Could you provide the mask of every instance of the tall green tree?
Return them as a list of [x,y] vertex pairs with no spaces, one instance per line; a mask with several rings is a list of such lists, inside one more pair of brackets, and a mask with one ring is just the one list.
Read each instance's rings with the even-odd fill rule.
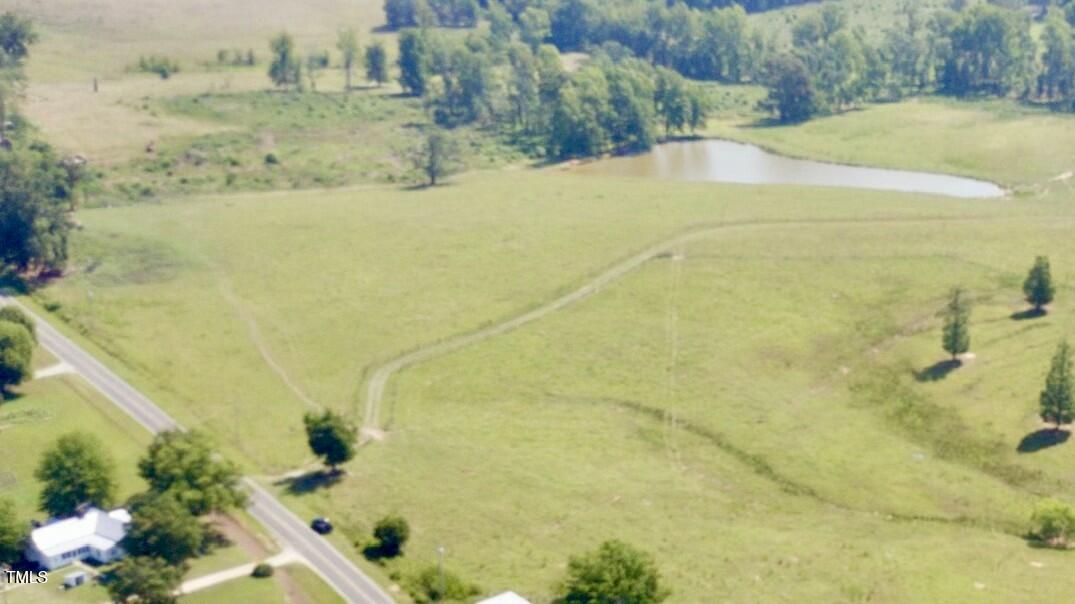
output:
[[20,560],[23,548],[23,542],[27,535],[26,524],[18,519],[14,503],[10,499],[0,498],[0,567],[12,564]]
[[31,335],[22,325],[12,322],[0,321],[0,396],[6,395],[12,387],[20,384],[33,375],[31,363],[32,359],[33,343]]
[[0,265],[23,272],[54,273],[63,270],[68,258],[68,240],[72,225],[70,214],[74,207],[78,174],[67,171],[48,145],[34,141],[28,145],[19,145],[13,150],[0,152]]
[[400,72],[399,80],[404,91],[413,96],[420,96],[424,94],[427,85],[428,69],[428,44],[424,32],[418,30],[410,29],[402,31],[398,38],[399,51],[398,64]]
[[123,541],[123,547],[130,555],[156,557],[175,565],[180,565],[202,553],[207,546],[207,531],[204,525],[170,493],[149,492],[133,499],[128,506],[132,520],[130,527]]
[[216,511],[225,511],[245,504],[246,496],[240,486],[241,475],[236,465],[214,453],[210,437],[197,430],[188,432],[168,431],[158,434],[150,445],[145,456],[139,462],[139,472],[154,492],[171,494],[195,516],[200,516]]
[[134,601],[140,604],[173,604],[179,599],[175,594],[182,580],[183,569],[173,565],[162,559],[153,557],[135,556],[120,561],[108,574],[108,579],[104,582],[113,602],[117,604],[127,604]]
[[268,74],[274,85],[286,90],[290,87],[300,88],[302,84],[302,66],[292,36],[285,31],[278,34],[270,40],[271,59]]
[[8,10],[0,16],[0,141],[6,140],[6,125],[11,108],[16,98],[20,95],[25,84],[24,61],[28,55],[30,46],[37,41],[38,37],[31,21]]
[[1045,387],[1040,396],[1040,415],[1043,421],[1055,424],[1055,430],[1059,430],[1061,425],[1069,423],[1073,420],[1073,400],[1075,396],[1072,374],[1072,360],[1068,343],[1065,339],[1059,344],[1052,360],[1050,370],[1046,379]]
[[389,78],[388,74],[387,55],[384,45],[379,41],[377,41],[367,47],[365,53],[365,71],[367,80],[375,82],[378,87],[387,82]]
[[40,509],[55,517],[64,517],[73,514],[80,505],[91,504],[104,509],[114,502],[116,489],[115,464],[97,437],[86,433],[74,432],[62,436],[49,448],[45,451],[35,473],[35,478],[43,484],[40,496]]
[[341,67],[345,75],[345,90],[350,91],[352,87],[352,75],[354,67],[358,57],[359,47],[357,36],[354,29],[347,28],[339,31],[336,45],[341,54]]
[[462,155],[457,141],[449,132],[439,128],[432,128],[421,139],[411,155],[411,162],[415,169],[423,175],[427,186],[434,186],[443,179],[459,170],[462,163]]
[[1041,313],[1044,306],[1052,302],[1054,298],[1055,290],[1052,279],[1048,256],[1038,256],[1023,285],[1023,291],[1027,302],[1033,305],[1035,312]]
[[304,416],[304,424],[307,436],[308,444],[313,453],[321,458],[334,471],[338,470],[338,466],[352,459],[356,449],[357,432],[354,426],[340,415],[329,409],[320,414],[308,413]]
[[962,289],[956,288],[951,292],[950,299],[945,310],[942,344],[945,351],[952,355],[954,361],[959,355],[968,352],[970,343],[969,326],[970,306],[965,293]]
[[560,589],[560,600],[566,604],[607,604],[611,603],[656,604],[664,601],[669,595],[669,591],[661,585],[659,573],[651,556],[621,541],[612,540],[605,542],[595,551],[569,559],[566,579]]
[[786,123],[800,122],[809,119],[817,110],[817,96],[812,79],[805,63],[799,58],[789,54],[785,54],[777,57],[770,61],[767,67],[767,83],[769,90],[764,106],[775,113],[780,121]]

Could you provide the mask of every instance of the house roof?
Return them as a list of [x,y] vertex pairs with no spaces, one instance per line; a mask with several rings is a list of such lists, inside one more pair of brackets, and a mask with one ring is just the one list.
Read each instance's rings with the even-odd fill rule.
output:
[[477,604],[530,604],[529,601],[512,591],[507,591],[487,599],[481,601]]
[[131,521],[130,515],[125,509],[119,508],[108,512],[92,507],[80,516],[76,516],[56,521],[31,532],[30,540],[34,547],[44,555],[50,557],[89,546],[98,550],[107,550],[112,548],[126,535],[127,527]]

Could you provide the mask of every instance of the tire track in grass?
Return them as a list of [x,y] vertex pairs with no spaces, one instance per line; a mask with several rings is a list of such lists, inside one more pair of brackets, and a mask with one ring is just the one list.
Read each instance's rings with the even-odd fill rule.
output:
[[457,335],[407,352],[379,366],[372,372],[366,388],[362,441],[379,440],[384,436],[380,413],[388,382],[395,374],[409,367],[509,332],[584,300],[597,293],[607,286],[640,268],[651,260],[670,255],[679,247],[724,231],[755,228],[809,226],[858,226],[882,224],[948,223],[952,224],[1003,221],[1008,216],[946,217],[896,217],[863,219],[767,220],[699,225],[672,236],[612,265],[578,288],[532,309],[485,327]]

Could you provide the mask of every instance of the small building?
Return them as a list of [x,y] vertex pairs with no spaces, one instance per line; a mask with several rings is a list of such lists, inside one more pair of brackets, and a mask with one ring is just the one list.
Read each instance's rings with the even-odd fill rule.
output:
[[479,604],[530,604],[529,601],[512,591],[507,591],[476,603]]
[[27,545],[26,558],[47,570],[53,570],[81,560],[91,560],[101,563],[108,563],[123,557],[125,553],[120,544],[127,532],[131,522],[131,516],[123,507],[107,512],[94,507],[89,507],[79,515],[54,521],[32,531]]
[[64,576],[63,582],[65,589],[71,589],[83,585],[87,580],[87,573],[83,571],[75,571]]

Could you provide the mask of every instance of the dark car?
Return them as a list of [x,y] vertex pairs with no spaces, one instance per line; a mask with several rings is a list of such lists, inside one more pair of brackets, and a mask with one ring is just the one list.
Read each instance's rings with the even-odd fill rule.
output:
[[324,535],[332,532],[333,526],[328,518],[318,517],[311,522],[311,528],[318,533]]

